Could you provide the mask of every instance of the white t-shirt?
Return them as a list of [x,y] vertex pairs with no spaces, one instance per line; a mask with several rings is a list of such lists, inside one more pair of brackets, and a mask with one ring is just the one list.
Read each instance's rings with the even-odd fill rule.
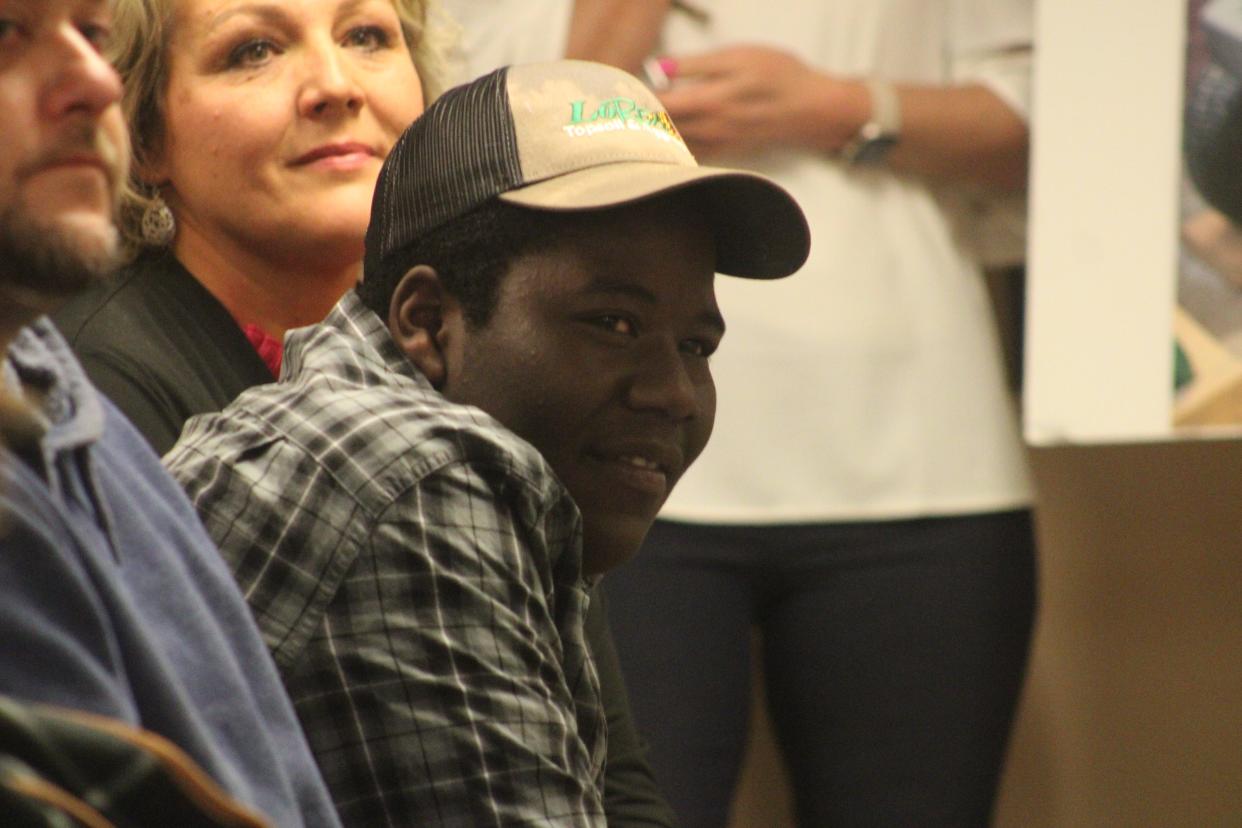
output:
[[[878,170],[851,170],[832,159],[808,153],[776,152],[743,162],[784,184],[804,208],[812,230],[812,255],[800,274],[771,284],[722,277],[716,284],[728,331],[713,364],[719,395],[716,429],[706,451],[679,484],[664,511],[664,517],[707,522],[787,522],[877,519],[996,510],[1029,504],[1030,492],[1013,399],[1007,389],[994,321],[979,267],[955,240],[947,214],[925,185]],[[674,13],[665,29],[663,49],[674,57],[733,43],[765,43],[778,46],[831,73],[935,84],[981,79],[1023,115],[1027,111],[1031,6],[1022,0],[700,0],[711,21],[705,25]]]
[[452,84],[466,82],[503,65],[551,60],[563,57],[573,0],[439,0],[440,6],[461,26],[461,34],[455,54],[451,58]]

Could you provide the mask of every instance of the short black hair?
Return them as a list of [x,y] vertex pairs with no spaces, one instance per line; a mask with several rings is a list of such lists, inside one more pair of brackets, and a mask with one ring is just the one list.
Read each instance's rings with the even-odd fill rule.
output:
[[565,215],[514,206],[493,198],[474,209],[432,230],[402,249],[390,255],[377,271],[368,273],[355,289],[364,304],[386,321],[395,289],[408,270],[417,265],[426,265],[435,269],[446,292],[461,304],[466,321],[474,328],[485,327],[495,309],[501,280],[519,256],[545,249],[557,236],[557,229],[564,230]]
[[1184,155],[1190,177],[1199,193],[1207,203],[1225,215],[1235,224],[1242,224],[1242,80],[1222,65],[1209,64],[1188,96],[1183,134]]

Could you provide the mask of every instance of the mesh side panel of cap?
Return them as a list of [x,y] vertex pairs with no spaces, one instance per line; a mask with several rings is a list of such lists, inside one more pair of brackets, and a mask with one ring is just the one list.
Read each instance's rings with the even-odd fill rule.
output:
[[470,211],[491,198],[523,183],[506,84],[507,67],[480,79],[445,93],[404,132],[392,149],[380,173],[373,200],[371,222],[367,233],[365,270],[369,272],[392,253],[403,248],[429,230]]

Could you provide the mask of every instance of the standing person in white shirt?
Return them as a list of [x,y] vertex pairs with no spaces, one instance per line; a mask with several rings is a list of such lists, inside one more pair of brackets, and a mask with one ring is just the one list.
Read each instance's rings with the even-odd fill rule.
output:
[[979,194],[1022,193],[1027,169],[1031,4],[1026,0],[694,0],[580,0],[566,32],[568,50],[632,67],[653,54],[672,84],[661,96],[697,156],[763,171],[789,188],[806,208],[815,243],[801,276],[763,293],[737,283],[720,291],[731,337],[714,359],[721,411],[710,446],[666,506],[641,555],[606,579],[610,613],[638,723],[651,742],[656,775],[686,826],[724,825],[746,737],[751,626],[761,631],[768,697],[803,825],[986,825],[1025,666],[1035,602],[1032,493],[979,260],[965,240],[971,219],[962,206]]

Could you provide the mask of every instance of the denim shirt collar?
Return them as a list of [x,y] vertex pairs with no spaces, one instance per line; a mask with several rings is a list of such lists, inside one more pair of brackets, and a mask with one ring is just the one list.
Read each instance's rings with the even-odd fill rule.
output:
[[21,330],[8,349],[5,370],[6,384],[18,384],[41,431],[36,445],[15,448],[55,490],[59,489],[56,470],[60,458],[93,444],[102,436],[104,420],[103,408],[95,392],[62,336],[46,318],[40,319]]

